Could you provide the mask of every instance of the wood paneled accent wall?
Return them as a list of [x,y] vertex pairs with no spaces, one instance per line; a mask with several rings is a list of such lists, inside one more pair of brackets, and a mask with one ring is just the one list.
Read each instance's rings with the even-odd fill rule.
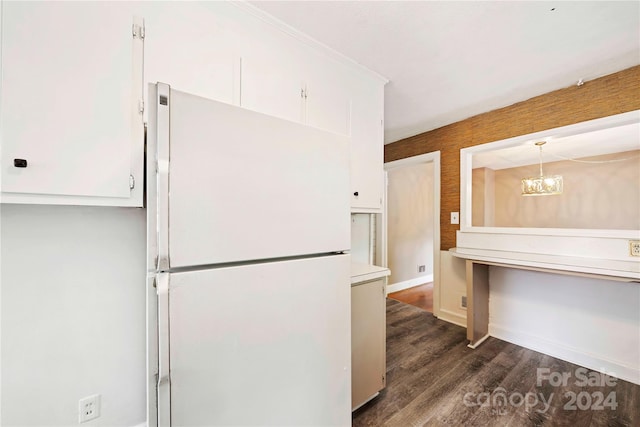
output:
[[486,143],[590,120],[640,109],[640,65],[619,72],[586,82],[581,86],[573,86],[555,91],[517,103],[513,105],[485,113],[433,130],[389,144],[384,146],[384,161],[387,162],[441,150],[441,249],[446,250],[456,246],[456,231],[460,226],[450,224],[450,212],[460,212],[460,149]]

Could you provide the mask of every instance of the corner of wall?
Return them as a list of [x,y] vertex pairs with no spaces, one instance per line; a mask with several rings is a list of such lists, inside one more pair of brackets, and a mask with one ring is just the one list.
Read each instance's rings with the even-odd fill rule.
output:
[[466,284],[466,268],[465,261],[461,259],[453,257],[448,251],[440,251],[440,308],[438,318],[466,328],[466,308],[461,308],[461,297],[467,295]]

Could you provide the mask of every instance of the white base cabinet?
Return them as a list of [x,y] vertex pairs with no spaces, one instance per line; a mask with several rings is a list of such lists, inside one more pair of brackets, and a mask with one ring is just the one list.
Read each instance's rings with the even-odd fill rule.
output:
[[[355,410],[376,396],[386,386],[386,276],[390,271],[380,267],[360,265],[352,265],[351,306],[351,330],[352,352],[351,356],[352,368],[352,410]],[[353,272],[357,269],[361,274]]]

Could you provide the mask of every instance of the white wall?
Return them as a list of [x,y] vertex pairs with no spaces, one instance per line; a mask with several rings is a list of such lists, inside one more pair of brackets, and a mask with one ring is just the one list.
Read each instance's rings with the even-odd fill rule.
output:
[[371,214],[359,214],[351,214],[351,250],[350,252],[352,261],[368,264],[372,264],[374,262],[371,258]]
[[[636,150],[585,158],[579,160],[599,163],[583,163],[572,161],[560,161],[544,163],[544,171],[546,175],[563,175],[564,189],[563,194],[544,197],[522,197],[520,183],[522,178],[536,175],[538,166],[534,165],[503,169],[494,171],[487,168],[473,169],[472,207],[472,224],[480,226],[548,228],[619,229],[636,230],[640,228],[640,151]],[[487,208],[494,209],[495,218],[487,214]]]
[[[391,273],[389,281],[391,285],[407,282],[413,286],[432,281],[434,272],[433,263],[434,238],[433,221],[433,187],[434,171],[433,162],[427,162],[388,170],[388,198],[387,202],[388,224],[388,262]],[[418,265],[425,265],[425,273],[418,273]]]
[[466,309],[461,307],[461,297],[467,295],[466,286],[466,273],[465,260],[453,256],[447,251],[440,251],[440,310],[437,318],[465,327],[466,327],[466,317],[467,313]]
[[4,205],[0,208],[1,232],[1,364],[2,410],[0,423],[4,426],[25,425],[78,425],[78,399],[93,394],[102,394],[102,417],[86,425],[133,426],[146,420],[145,341],[145,213],[144,209],[124,208],[24,205]]
[[640,285],[636,283],[627,283],[588,278],[568,276],[498,267],[490,267],[490,297],[489,301],[490,319],[489,331],[490,335],[596,370],[605,369],[609,372],[613,372],[620,378],[640,384]]

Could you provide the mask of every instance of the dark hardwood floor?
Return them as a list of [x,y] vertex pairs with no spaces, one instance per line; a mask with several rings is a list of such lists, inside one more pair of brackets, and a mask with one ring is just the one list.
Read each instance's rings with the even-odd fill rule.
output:
[[388,297],[398,301],[418,307],[431,313],[433,313],[433,282],[424,284],[400,291],[388,294]]
[[421,426],[425,425],[476,426],[640,426],[640,386],[597,373],[567,362],[493,338],[489,339],[475,351],[467,347],[466,332],[464,328],[439,320],[426,311],[388,298],[387,303],[387,387],[374,399],[353,413],[353,426]]

